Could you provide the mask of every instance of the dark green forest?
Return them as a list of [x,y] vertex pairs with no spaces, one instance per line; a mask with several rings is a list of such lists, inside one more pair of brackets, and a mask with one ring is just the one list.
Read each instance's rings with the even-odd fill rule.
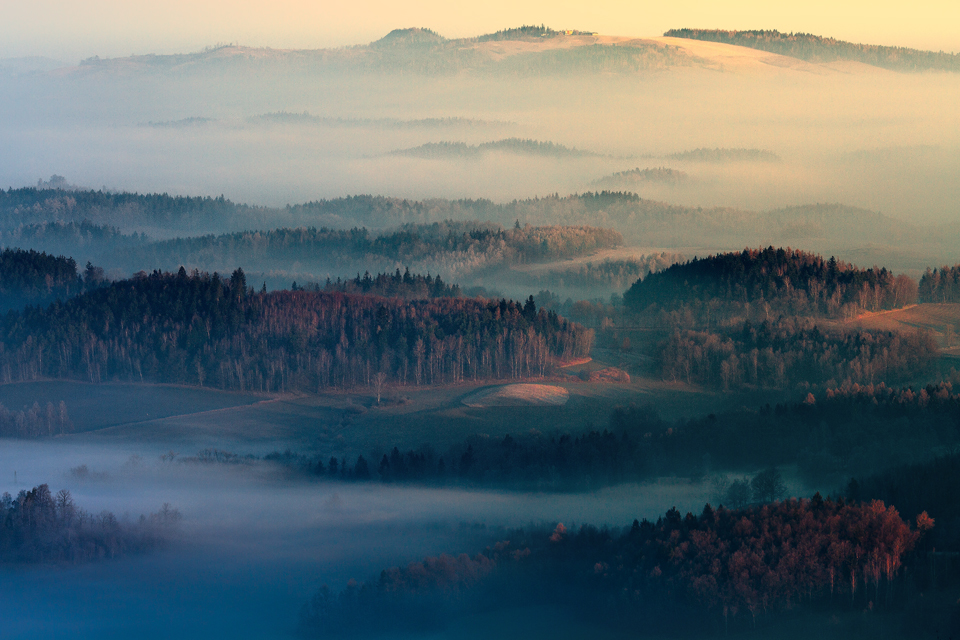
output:
[[762,308],[765,316],[769,313],[810,316],[841,317],[867,311],[896,308],[915,302],[917,297],[917,284],[907,276],[896,276],[885,268],[860,268],[832,257],[828,261],[818,255],[798,250],[768,247],[764,249],[745,249],[741,252],[723,253],[674,265],[635,283],[624,295],[624,305],[635,311],[643,311],[654,305],[665,310],[686,307],[701,308],[713,302],[744,308],[751,304]]
[[345,294],[296,291],[253,293],[240,269],[227,280],[216,274],[188,274],[181,268],[179,274],[156,272],[142,274],[45,309],[33,308],[6,316],[0,324],[0,377],[4,382],[50,377],[98,381],[127,380],[197,384],[227,389],[271,391],[312,390],[374,384],[378,379],[403,384],[436,384],[492,378],[503,379],[543,376],[557,361],[581,357],[591,350],[592,332],[536,307],[532,299],[523,304],[507,301],[448,298],[412,301]]

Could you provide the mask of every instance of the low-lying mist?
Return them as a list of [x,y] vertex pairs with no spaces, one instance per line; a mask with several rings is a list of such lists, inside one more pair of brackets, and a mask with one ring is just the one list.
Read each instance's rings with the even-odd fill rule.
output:
[[475,552],[495,536],[497,528],[556,522],[624,526],[636,518],[654,519],[675,504],[682,511],[698,511],[709,497],[709,487],[681,481],[619,487],[592,493],[562,495],[416,488],[400,486],[304,481],[268,465],[207,465],[161,461],[162,446],[128,448],[41,442],[5,441],[0,448],[0,492],[16,492],[47,482],[53,491],[68,488],[78,506],[95,513],[107,508],[121,519],[136,518],[168,501],[183,514],[179,537],[161,552],[78,566],[17,566],[0,569],[0,615],[5,620],[4,635],[11,638],[50,637],[69,631],[73,637],[284,637],[294,634],[299,608],[323,583],[340,590],[350,578],[366,580],[383,569],[440,553]]
[[[648,185],[639,195],[692,206],[733,206],[756,210],[819,202],[836,202],[878,210],[893,217],[931,223],[949,220],[956,214],[956,173],[960,156],[955,106],[960,94],[960,77],[954,74],[902,74],[870,69],[820,75],[795,70],[737,71],[674,68],[628,75],[513,78],[508,76],[446,77],[310,74],[289,70],[272,76],[236,71],[214,77],[197,72],[180,76],[170,72],[59,73],[0,79],[6,99],[0,106],[0,184],[21,187],[56,173],[87,187],[197,195],[225,195],[235,201],[274,206],[366,192],[410,198],[490,198],[497,201],[587,190],[600,178],[626,169],[665,166],[689,172],[690,181],[671,187]],[[472,158],[422,159],[391,156],[393,151],[446,141],[477,145],[510,137],[543,141],[598,154],[584,157],[538,157],[496,152]],[[700,163],[669,156],[697,148],[765,149],[782,157],[783,163]],[[255,117],[279,112],[310,115],[316,119],[262,122]],[[148,123],[174,123],[192,118],[210,119],[191,126],[142,126]],[[431,117],[442,124],[423,125]]]

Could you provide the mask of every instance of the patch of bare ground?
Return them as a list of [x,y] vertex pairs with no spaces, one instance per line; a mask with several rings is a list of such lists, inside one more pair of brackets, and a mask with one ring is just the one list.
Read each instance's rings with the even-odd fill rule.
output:
[[566,389],[554,385],[522,383],[483,388],[477,391],[463,399],[463,405],[475,408],[513,406],[562,406],[566,404],[570,396]]

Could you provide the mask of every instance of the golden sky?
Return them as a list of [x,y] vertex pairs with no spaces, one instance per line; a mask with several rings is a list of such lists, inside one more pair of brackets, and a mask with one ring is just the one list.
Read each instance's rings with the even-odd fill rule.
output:
[[771,28],[783,31],[804,31],[851,41],[960,52],[960,0],[853,0],[745,0],[724,2],[716,0],[659,0],[655,2],[634,2],[622,0],[485,0],[469,3],[446,0],[273,0],[269,2],[248,0],[5,0],[0,3],[0,57],[43,55],[73,61],[90,56],[113,57],[133,54],[195,51],[209,45],[227,42],[281,48],[317,48],[370,42],[396,27],[423,26],[449,37],[469,36],[524,24],[545,24],[554,28],[588,29],[611,35],[655,36],[672,27],[746,29]]

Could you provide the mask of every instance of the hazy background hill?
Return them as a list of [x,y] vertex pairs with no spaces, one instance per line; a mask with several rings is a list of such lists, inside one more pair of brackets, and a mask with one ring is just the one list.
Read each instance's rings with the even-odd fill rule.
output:
[[[193,53],[87,60],[73,67],[42,61],[5,61],[2,67],[31,70],[0,75],[0,186],[22,187],[55,173],[86,187],[177,196],[217,196],[246,206],[213,225],[194,215],[152,226],[101,221],[94,210],[77,219],[157,237],[306,225],[386,227],[404,222],[476,219],[508,224],[597,224],[619,230],[628,242],[646,246],[743,248],[744,243],[810,241],[820,250],[895,248],[903,254],[927,249],[905,229],[953,222],[960,199],[960,137],[955,106],[960,99],[960,75],[939,71],[900,73],[861,63],[836,66],[849,48],[825,39],[786,38],[839,52],[832,58],[803,59],[729,43],[675,37],[640,39],[526,27],[462,39],[448,39],[427,29],[398,29],[369,44],[324,50],[257,49],[229,44]],[[422,203],[398,221],[371,220],[359,207],[325,205],[317,220],[295,203],[332,202],[360,193]],[[511,213],[512,202],[604,189],[639,193],[642,204],[622,213],[615,205],[580,210],[570,205],[524,204]],[[810,217],[801,206],[832,202],[885,215],[878,226]],[[788,211],[739,229],[756,211]],[[427,204],[484,201],[482,205]],[[37,222],[28,214],[16,225]]]

